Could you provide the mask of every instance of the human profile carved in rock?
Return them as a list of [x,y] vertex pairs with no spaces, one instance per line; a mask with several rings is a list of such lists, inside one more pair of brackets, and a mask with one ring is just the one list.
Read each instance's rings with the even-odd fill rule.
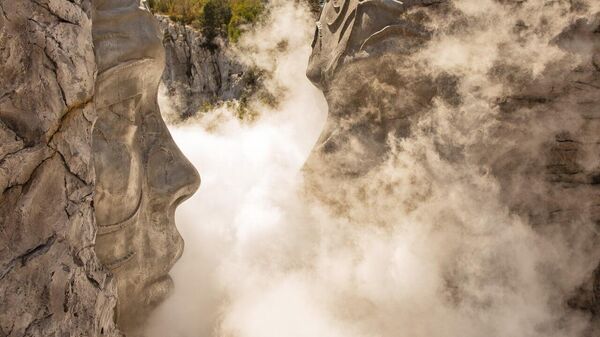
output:
[[96,188],[94,200],[97,223],[96,253],[102,262],[116,277],[119,298],[116,319],[121,329],[128,334],[136,333],[148,313],[166,297],[173,283],[168,273],[183,252],[183,241],[175,225],[174,216],[176,207],[199,187],[199,174],[175,144],[161,116],[157,100],[158,87],[165,64],[165,54],[158,25],[154,17],[140,0],[99,0],[94,3],[93,35],[98,74],[96,84],[95,104],[98,115],[93,134],[94,163],[96,172]]
[[407,137],[413,122],[411,118],[427,111],[438,92],[439,82],[450,82],[446,91],[453,92],[452,79],[435,78],[417,71],[399,73],[398,70],[409,69],[414,62],[410,58],[431,39],[432,33],[429,27],[424,23],[428,8],[443,4],[445,0],[330,0],[325,3],[316,26],[307,72],[307,76],[315,86],[322,90],[328,103],[329,113],[323,132],[304,167],[307,178],[307,184],[324,201],[337,204],[335,192],[327,189],[339,186],[340,180],[362,178],[386,159],[391,149],[388,141],[390,136],[400,139]]

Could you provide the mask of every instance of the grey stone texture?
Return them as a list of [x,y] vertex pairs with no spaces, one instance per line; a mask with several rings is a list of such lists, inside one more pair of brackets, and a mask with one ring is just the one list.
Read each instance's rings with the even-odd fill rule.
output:
[[252,87],[256,78],[246,66],[237,60],[234,54],[229,49],[227,43],[221,37],[209,43],[201,32],[189,26],[174,22],[164,15],[156,15],[163,33],[163,44],[166,50],[166,68],[162,80],[171,103],[180,117],[189,117],[208,108],[217,102],[239,99]]
[[59,0],[20,1],[2,0],[0,4],[0,313],[0,336],[120,336],[113,321],[113,313],[117,298],[115,279],[100,263],[94,251],[96,231],[92,201],[95,181],[92,150],[92,130],[96,115],[93,102],[95,67],[92,39],[91,2],[86,0],[73,1]]
[[0,336],[123,336],[136,336],[148,313],[166,296],[172,285],[168,272],[182,252],[183,243],[174,223],[175,208],[198,188],[199,176],[174,143],[161,117],[157,102],[157,93],[165,58],[158,24],[141,0],[18,0],[0,0]]

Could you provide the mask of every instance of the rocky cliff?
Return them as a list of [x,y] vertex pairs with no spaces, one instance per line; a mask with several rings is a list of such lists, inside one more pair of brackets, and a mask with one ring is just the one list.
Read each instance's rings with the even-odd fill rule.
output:
[[0,336],[119,336],[113,321],[113,313],[116,302],[116,291],[113,279],[98,261],[94,249],[96,230],[92,198],[95,182],[91,148],[92,127],[96,118],[93,100],[96,67],[91,36],[91,0],[41,0],[0,0]]
[[227,42],[222,40],[210,42],[197,30],[189,26],[174,22],[164,15],[156,15],[164,34],[163,44],[166,50],[166,68],[162,78],[162,82],[172,105],[180,117],[190,117],[199,111],[220,101],[239,99],[250,90],[256,79],[253,73],[247,67],[237,60],[235,56],[228,48]]

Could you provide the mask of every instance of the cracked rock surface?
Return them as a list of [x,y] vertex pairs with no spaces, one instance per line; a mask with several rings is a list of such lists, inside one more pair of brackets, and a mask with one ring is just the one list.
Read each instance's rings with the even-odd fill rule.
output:
[[91,152],[92,128],[96,118],[92,102],[96,69],[91,36],[91,2],[87,0],[0,0],[0,336],[121,336],[112,320],[117,298],[114,280],[99,262],[94,251],[96,230],[92,200],[94,188],[94,173]]
[[239,99],[252,84],[253,78],[247,66],[239,63],[221,40],[214,45],[209,45],[202,34],[191,27],[171,21],[167,16],[156,15],[163,33],[163,44],[166,50],[166,67],[162,77],[162,81],[166,89],[175,110],[180,116],[187,117],[194,115],[199,110],[216,103],[220,100],[228,100]]

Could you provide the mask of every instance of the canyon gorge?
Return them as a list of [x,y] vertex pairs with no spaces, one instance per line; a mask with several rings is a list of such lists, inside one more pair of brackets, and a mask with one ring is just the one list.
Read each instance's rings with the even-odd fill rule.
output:
[[306,2],[280,0],[264,1],[265,13],[234,42],[222,36],[209,40],[201,29],[152,12],[145,0],[0,0],[0,337],[35,336],[221,337],[335,336],[424,337],[592,337],[600,335],[600,156],[600,3],[594,0],[327,0],[316,20]]

